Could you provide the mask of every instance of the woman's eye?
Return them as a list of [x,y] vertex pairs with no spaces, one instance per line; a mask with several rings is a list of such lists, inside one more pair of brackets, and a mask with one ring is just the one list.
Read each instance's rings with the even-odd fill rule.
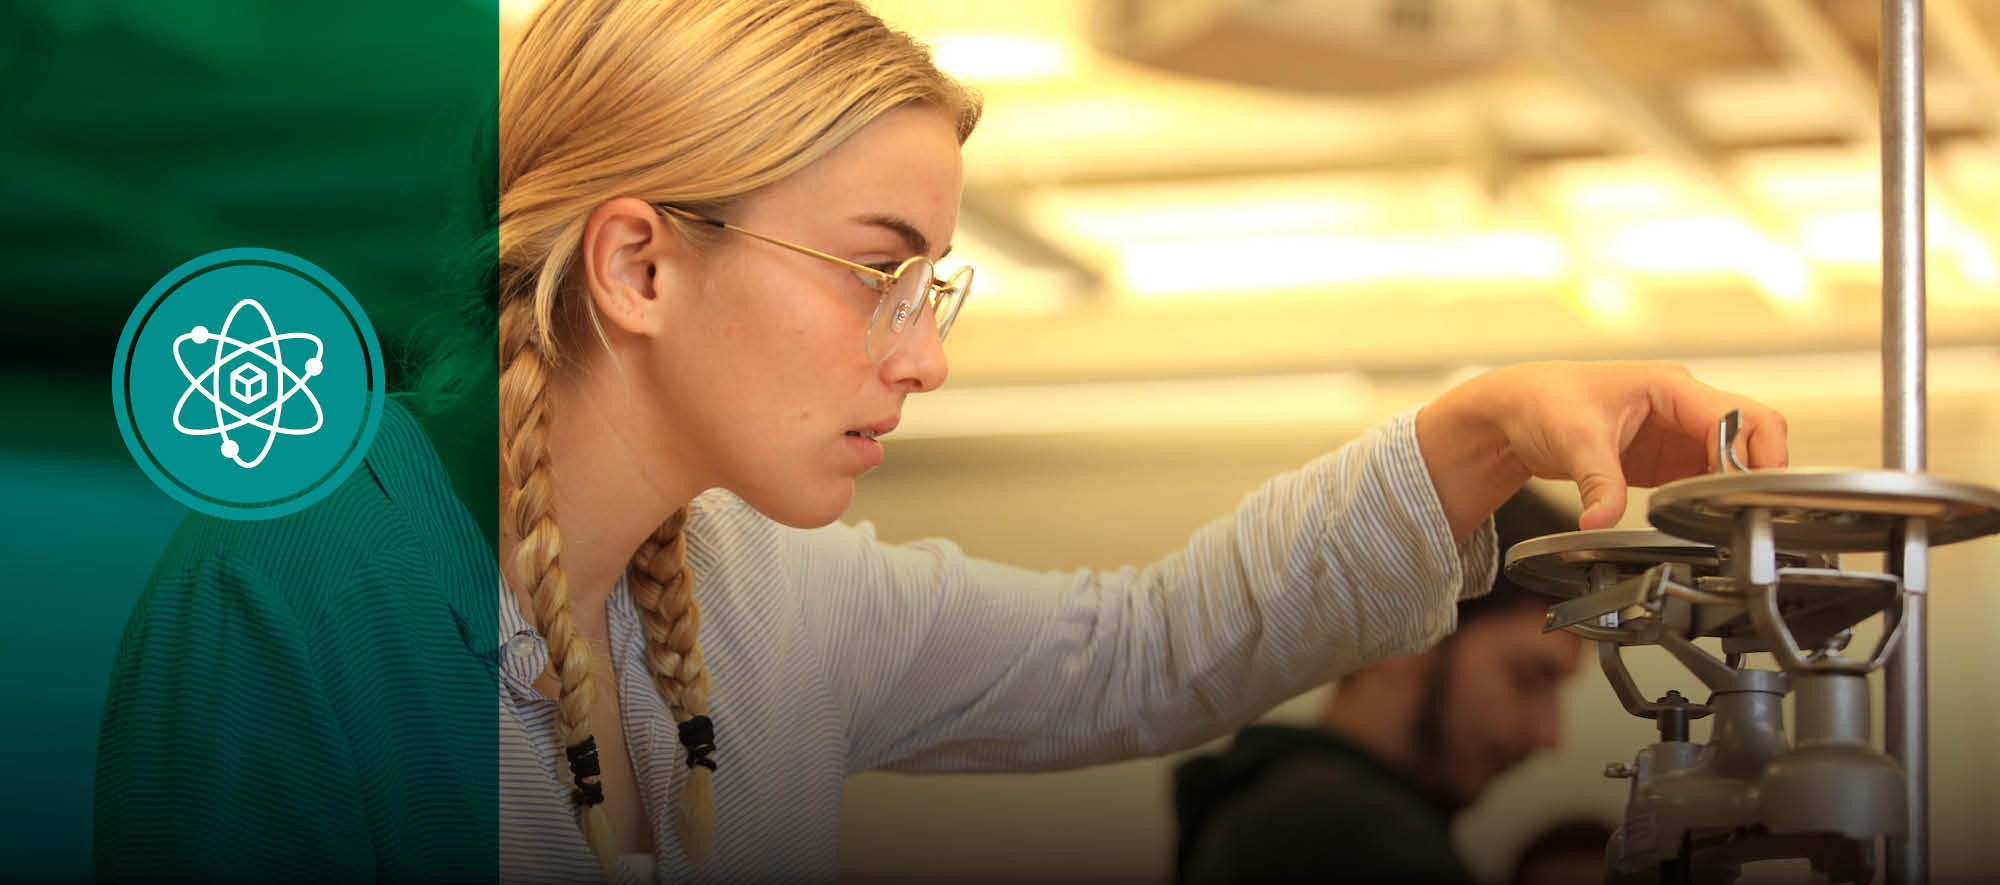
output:
[[[857,270],[852,272],[853,276],[865,286],[872,290],[880,290],[884,283],[884,278],[876,275]],[[884,274],[888,273],[885,269]]]

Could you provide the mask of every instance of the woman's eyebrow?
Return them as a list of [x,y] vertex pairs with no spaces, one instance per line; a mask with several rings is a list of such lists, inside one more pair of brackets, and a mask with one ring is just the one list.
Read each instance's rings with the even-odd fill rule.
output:
[[[898,216],[878,214],[865,214],[851,218],[856,222],[885,228],[899,235],[914,254],[927,256],[929,252],[928,239],[912,224]],[[940,257],[948,256],[952,249],[948,245]]]

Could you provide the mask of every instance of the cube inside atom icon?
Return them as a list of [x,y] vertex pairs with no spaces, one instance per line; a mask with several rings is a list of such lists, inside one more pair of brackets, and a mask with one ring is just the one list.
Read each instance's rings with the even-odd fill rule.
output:
[[230,392],[238,400],[245,403],[254,402],[265,394],[266,376],[261,369],[246,362],[230,374]]

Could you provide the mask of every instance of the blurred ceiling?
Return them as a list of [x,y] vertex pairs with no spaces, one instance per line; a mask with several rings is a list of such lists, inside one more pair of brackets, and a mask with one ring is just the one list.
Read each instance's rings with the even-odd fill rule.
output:
[[[967,146],[968,194],[956,253],[980,270],[971,311],[952,335],[953,387],[1282,374],[1454,372],[1465,366],[1533,358],[1852,352],[1875,349],[1879,319],[1874,0],[1010,0],[1002,2],[871,1],[885,18],[933,44],[942,63],[985,93],[987,115]],[[37,0],[0,11],[0,67],[14,88],[1,93],[0,238],[17,315],[1,332],[10,366],[100,371],[120,317],[152,281],[189,257],[222,245],[257,244],[311,255],[359,293],[392,350],[450,309],[432,296],[456,240],[437,207],[464,199],[470,127],[447,109],[492,88],[489,51],[439,54],[492,27],[493,7],[472,0],[276,5],[216,0],[195,16],[173,1]],[[1934,345],[1991,347],[2000,338],[2000,0],[1929,0],[1930,312]],[[500,3],[503,38],[533,0]]]
[[[1007,3],[870,0],[878,14],[932,44],[942,64],[985,94],[987,114],[966,148],[968,191],[957,251],[981,276],[951,346],[954,387],[1362,370],[1379,374],[1548,357],[1714,357],[1872,350],[1878,345],[1880,245],[1875,0],[1098,0],[1011,0]],[[1933,345],[1992,345],[2000,333],[2000,0],[1928,0],[1928,286]]]

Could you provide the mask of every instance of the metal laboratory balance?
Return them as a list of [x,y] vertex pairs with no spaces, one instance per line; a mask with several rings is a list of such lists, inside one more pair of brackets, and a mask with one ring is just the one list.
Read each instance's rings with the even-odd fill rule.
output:
[[[2000,491],[1905,471],[1727,470],[1662,486],[1652,497],[1647,516],[1658,530],[1598,530],[1546,536],[1517,544],[1507,553],[1507,575],[1523,587],[1564,599],[1550,608],[1545,629],[1564,629],[1596,641],[1600,664],[1626,711],[1654,721],[1660,739],[1606,774],[1632,779],[1626,818],[1607,851],[1607,881],[1624,883],[1727,882],[1745,862],[1806,857],[1826,882],[1872,882],[1877,837],[1909,841],[1912,799],[1906,769],[1870,744],[1870,693],[1866,675],[1912,644],[1912,610],[1922,602],[1922,567],[1911,568],[1910,545],[1940,545],[2000,532]],[[1672,654],[1710,693],[1703,703],[1674,690],[1653,698],[1639,688],[1620,655],[1627,645],[1658,645]],[[1839,553],[1905,552],[1896,574],[1841,569]],[[1853,626],[1878,614],[1886,616],[1881,638],[1867,654],[1845,654]],[[1717,460],[1731,469],[1735,413],[1724,419]],[[1744,653],[1769,652],[1780,670],[1746,668]],[[1690,742],[1690,721],[1713,717],[1708,743]],[[1792,694],[1797,718],[1788,737],[1780,700]],[[1694,642],[1705,636],[1720,639],[1721,658]]]
[[[1882,5],[1884,470],[1743,470],[1732,457],[1737,416],[1723,418],[1716,454],[1718,472],[1662,485],[1649,500],[1650,530],[1581,531],[1531,539],[1505,553],[1507,576],[1522,586],[1554,598],[1546,624],[1596,641],[1601,667],[1627,712],[1654,721],[1659,739],[1605,774],[1632,780],[1625,819],[1606,849],[1606,882],[1667,884],[1733,882],[1746,862],[1807,858],[1815,882],[1872,882],[1879,870],[1895,885],[1928,882],[1926,711],[1928,548],[2000,533],[2000,490],[1925,475],[1922,10],[1920,0],[1884,0]],[[1627,645],[1657,645],[1672,654],[1709,693],[1703,702],[1673,689],[1653,697],[1639,687],[1620,656]],[[1869,672],[1884,673],[1886,753],[1871,746]],[[1884,618],[1880,641],[1864,653],[1847,650],[1853,626],[1879,614]],[[1864,572],[1840,567],[1842,553],[1885,553],[1887,572]],[[1768,652],[1779,670],[1748,668],[1745,653]],[[1708,742],[1690,741],[1690,721],[1712,719]],[[1794,698],[1795,721],[1787,734],[1781,700]],[[1719,639],[1720,658],[1694,641]]]

